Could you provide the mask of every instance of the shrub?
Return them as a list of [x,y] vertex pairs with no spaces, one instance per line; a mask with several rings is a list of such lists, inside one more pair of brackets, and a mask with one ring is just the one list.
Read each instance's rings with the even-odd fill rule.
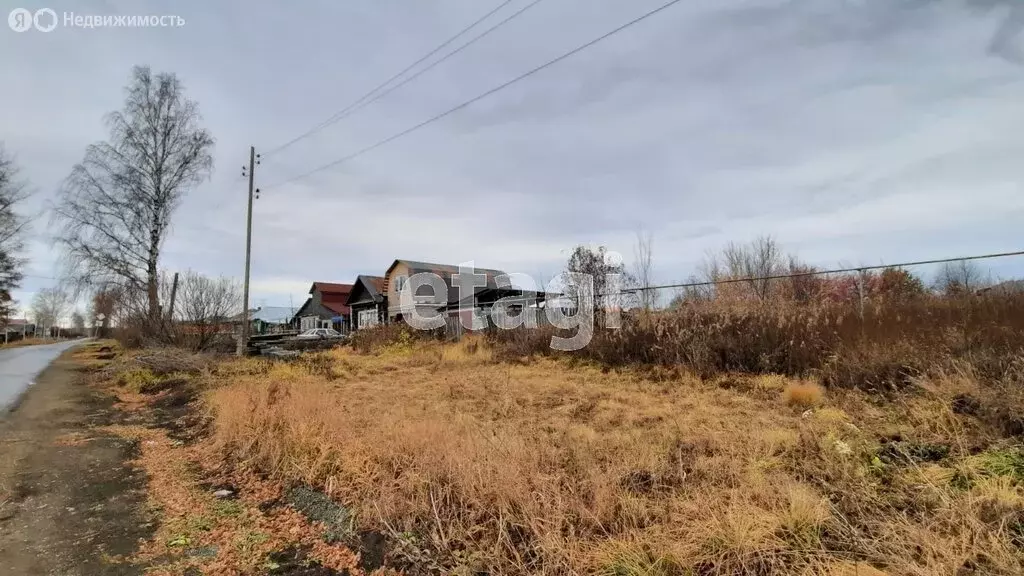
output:
[[804,381],[806,382],[791,382],[785,386],[782,393],[783,397],[787,404],[803,408],[809,408],[818,405],[822,400],[824,392],[821,386],[814,382]]
[[355,331],[351,336],[350,341],[353,349],[362,353],[368,353],[379,350],[387,346],[408,344],[417,339],[427,339],[443,337],[445,331],[424,331],[414,330],[400,321],[393,323]]
[[[824,384],[877,390],[903,387],[921,374],[944,369],[964,360],[978,366],[985,381],[1003,380],[1024,370],[1011,360],[1024,351],[1024,295],[953,299],[924,296],[912,298],[881,298],[865,303],[863,312],[845,302],[802,305],[790,303],[702,302],[650,315],[624,315],[621,329],[608,330],[597,327],[590,345],[570,354],[612,366],[638,364],[685,365],[705,377],[728,371],[795,376],[819,375]],[[490,337],[499,359],[552,354],[549,344],[554,328],[495,331]]]

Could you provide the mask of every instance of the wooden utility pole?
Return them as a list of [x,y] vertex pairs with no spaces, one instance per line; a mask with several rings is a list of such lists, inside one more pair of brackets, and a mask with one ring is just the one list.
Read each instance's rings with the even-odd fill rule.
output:
[[246,240],[245,271],[243,290],[243,305],[241,334],[237,346],[236,353],[240,356],[245,355],[248,345],[250,325],[249,320],[249,295],[252,217],[252,210],[254,195],[254,175],[255,167],[258,163],[255,147],[251,146],[249,163],[247,171],[243,166],[243,175],[248,175],[248,194]]
[[175,271],[173,278],[172,287],[170,297],[169,307],[168,314],[168,321],[173,322],[174,311],[178,286],[179,277],[179,273]]

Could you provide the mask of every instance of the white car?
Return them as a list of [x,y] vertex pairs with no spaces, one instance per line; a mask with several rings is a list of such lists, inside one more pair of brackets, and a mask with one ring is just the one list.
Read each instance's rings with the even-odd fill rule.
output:
[[319,339],[340,338],[344,335],[334,330],[329,328],[314,328],[306,331],[294,337],[298,339],[306,340]]

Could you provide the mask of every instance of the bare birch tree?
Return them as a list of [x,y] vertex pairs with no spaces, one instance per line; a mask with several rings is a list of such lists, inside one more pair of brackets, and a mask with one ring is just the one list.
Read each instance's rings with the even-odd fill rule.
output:
[[185,97],[183,85],[174,74],[152,74],[148,67],[135,67],[127,89],[124,108],[107,116],[110,140],[88,146],[82,163],[75,166],[65,182],[53,211],[55,222],[61,230],[56,243],[63,248],[69,277],[79,286],[115,285],[125,292],[144,294],[149,322],[156,324],[160,319],[159,284],[160,252],[175,210],[188,190],[206,179],[212,171],[214,138],[200,126],[201,118],[197,104]]

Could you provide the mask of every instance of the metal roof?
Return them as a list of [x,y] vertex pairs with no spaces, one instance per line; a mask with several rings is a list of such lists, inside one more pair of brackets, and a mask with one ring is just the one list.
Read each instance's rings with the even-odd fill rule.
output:
[[470,308],[475,307],[478,299],[484,296],[493,296],[496,298],[518,298],[524,302],[530,302],[533,306],[545,301],[546,295],[544,291],[532,291],[514,287],[489,287],[487,288],[477,287],[472,295],[466,296],[459,301],[457,288],[453,296],[450,290],[449,301],[447,304],[448,309],[459,308]]
[[327,301],[321,301],[321,306],[339,315],[346,315],[350,313],[350,310],[347,304],[341,302]]
[[323,282],[319,282],[315,281],[312,286],[309,292],[311,295],[314,291],[318,291],[322,293],[333,293],[346,294],[350,292],[353,286],[352,284],[346,284]]
[[378,293],[382,293],[384,289],[385,281],[385,277],[375,276],[371,276],[361,275],[360,277],[364,282],[368,289],[372,288],[374,290]]
[[268,306],[258,308],[250,314],[250,320],[259,320],[267,323],[276,324],[284,324],[290,322],[297,309],[290,307]]
[[360,294],[356,287],[361,285],[372,301],[379,304],[384,298],[385,282],[385,278],[376,276],[363,275],[359,275],[346,302],[348,304],[355,302],[366,302],[362,299],[353,301]]

